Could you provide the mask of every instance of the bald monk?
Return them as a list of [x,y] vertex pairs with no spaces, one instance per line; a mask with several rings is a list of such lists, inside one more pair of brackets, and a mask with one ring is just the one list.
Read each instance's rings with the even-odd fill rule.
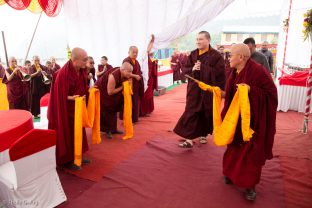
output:
[[121,67],[117,67],[113,69],[99,78],[95,84],[96,87],[100,89],[100,100],[101,106],[100,127],[102,132],[105,132],[107,138],[110,139],[112,138],[112,134],[123,134],[123,132],[117,129],[117,113],[122,110],[123,102],[123,97],[122,93],[123,87],[123,82],[131,78],[140,79],[140,76],[132,74],[133,67],[129,62],[124,62]]
[[9,68],[5,70],[5,75],[3,81],[7,86],[7,94],[9,105],[9,109],[16,109],[29,110],[28,105],[28,98],[26,93],[24,92],[27,90],[24,84],[22,73],[21,75],[22,68],[17,65],[17,61],[15,57],[10,57],[9,62]]
[[[71,59],[59,70],[54,75],[50,93],[50,100],[48,108],[48,128],[56,130],[57,139],[56,148],[56,160],[58,165],[63,165],[72,170],[80,170],[80,167],[74,164],[74,126],[75,104],[75,97],[88,95],[88,85],[87,80],[86,65],[88,58],[86,51],[80,48],[74,48],[71,52]],[[85,153],[88,149],[87,137],[84,127],[83,132],[82,153]],[[83,158],[81,163],[86,164],[90,163],[90,160]]]
[[97,78],[99,78],[105,73],[108,71],[109,71],[114,68],[109,64],[108,63],[108,58],[106,56],[102,56],[101,59],[101,63],[102,64],[98,65],[98,71],[96,72]]
[[157,90],[158,86],[157,79],[158,60],[152,60],[154,54],[152,53],[151,52],[154,42],[155,38],[153,34],[149,44],[148,45],[147,49],[148,61],[148,75],[147,88],[143,96],[140,101],[140,116],[147,116],[154,111],[154,90]]
[[61,68],[59,64],[56,63],[56,61],[55,57],[51,57],[51,59],[50,60],[53,73],[54,73],[60,69]]
[[133,92],[132,99],[132,122],[134,123],[138,121],[139,115],[139,103],[140,99],[144,96],[144,85],[141,68],[139,63],[137,60],[138,52],[138,48],[135,46],[130,46],[128,54],[130,55],[122,61],[125,62],[127,62],[131,64],[133,67],[133,74],[137,75],[141,77],[139,80],[135,79],[132,80],[132,87]]
[[35,118],[40,118],[40,100],[42,96],[49,92],[49,87],[51,86],[46,86],[43,81],[43,74],[47,72],[47,68],[44,66],[40,64],[40,60],[39,56],[34,56],[33,59],[33,64],[30,68],[29,70],[32,78],[31,81],[31,112]]
[[[193,148],[193,139],[199,138],[201,144],[207,143],[206,136],[212,133],[213,128],[212,111],[212,93],[201,90],[195,82],[191,80],[188,80],[186,105],[185,110],[173,131],[180,136],[186,139],[183,143],[179,144],[179,147],[186,148]],[[209,85],[217,86],[224,90],[225,80],[225,71],[224,60],[218,51],[217,51],[210,46],[210,34],[205,31],[200,31],[197,36],[197,49],[191,52],[188,58],[188,62],[183,69],[185,74],[187,74]]]
[[245,196],[247,200],[255,200],[256,196],[255,186],[259,183],[262,169],[267,159],[272,159],[272,149],[276,127],[277,93],[276,87],[268,71],[261,65],[257,63],[250,58],[251,55],[247,45],[243,44],[236,44],[231,47],[231,51],[230,65],[232,70],[229,76],[226,86],[224,107],[222,113],[223,119],[227,112],[234,95],[237,89],[237,85],[247,85],[249,89],[250,110],[251,114],[250,126],[255,132],[250,142],[243,142],[241,126],[241,119],[238,120],[236,131],[232,143],[228,145],[223,158],[223,172],[226,184],[234,184],[239,187],[246,189]]

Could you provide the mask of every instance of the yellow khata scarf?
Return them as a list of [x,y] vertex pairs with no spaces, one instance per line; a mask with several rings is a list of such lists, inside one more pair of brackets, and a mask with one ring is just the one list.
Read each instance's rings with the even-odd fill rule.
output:
[[7,97],[7,89],[6,84],[2,83],[2,78],[0,78],[0,110],[9,110],[9,105]]
[[81,166],[82,156],[82,141],[83,137],[82,132],[83,127],[92,128],[92,144],[97,144],[101,143],[100,130],[100,91],[94,87],[89,90],[88,109],[86,106],[86,102],[84,97],[75,97],[75,109],[74,132],[74,162],[77,166]]
[[125,132],[125,134],[123,137],[124,140],[128,139],[133,138],[134,134],[134,132],[132,122],[132,98],[131,96],[133,93],[132,89],[131,84],[129,81],[125,81],[124,83],[123,81],[123,87],[124,105],[123,120]]
[[209,48],[203,50],[199,50],[199,55],[201,55],[209,50]]
[[223,146],[231,143],[233,140],[237,124],[239,116],[241,116],[241,126],[243,138],[243,141],[250,141],[251,138],[254,132],[250,127],[250,104],[248,94],[248,87],[246,86],[238,85],[238,89],[222,122],[221,113],[220,109],[221,103],[221,91],[219,87],[213,87],[206,84],[202,82],[199,82],[198,85],[201,89],[205,91],[210,90],[213,94],[213,116],[214,138],[214,143],[218,146]]

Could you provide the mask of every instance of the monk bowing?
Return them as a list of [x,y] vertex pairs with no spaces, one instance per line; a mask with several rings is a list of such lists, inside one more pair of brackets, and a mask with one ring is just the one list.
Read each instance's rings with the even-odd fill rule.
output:
[[139,80],[135,79],[132,80],[132,88],[133,92],[132,99],[132,122],[134,123],[138,121],[139,115],[139,105],[140,100],[144,95],[144,85],[141,68],[139,63],[137,60],[138,52],[138,48],[135,46],[130,46],[128,54],[130,55],[122,61],[125,62],[127,62],[131,64],[133,67],[133,74],[137,75],[141,77]]
[[[185,110],[173,131],[180,136],[186,139],[183,143],[179,144],[180,147],[187,148],[193,147],[193,143],[192,140],[199,137],[200,143],[204,144],[207,143],[206,136],[212,133],[213,129],[212,110],[212,93],[203,91],[198,87],[197,83],[191,80],[188,80],[187,93],[187,98]],[[210,46],[210,35],[207,31],[198,32],[197,39],[197,49],[191,52],[188,58],[187,64],[183,68],[185,74],[187,74],[211,86],[217,86],[224,90],[225,80],[225,74],[224,61],[220,53]]]
[[112,134],[121,134],[124,132],[117,130],[117,113],[122,110],[123,102],[123,97],[122,93],[123,87],[123,82],[131,78],[140,79],[140,76],[132,74],[133,66],[127,62],[124,62],[121,67],[114,68],[110,71],[99,78],[95,84],[96,87],[100,89],[100,101],[101,107],[100,124],[101,132],[105,132],[107,138],[110,139],[112,138]]
[[3,79],[3,84],[4,82],[7,86],[7,94],[9,105],[9,109],[18,109],[29,110],[28,105],[28,98],[26,92],[26,88],[24,84],[22,72],[22,68],[17,65],[17,61],[14,56],[9,59],[9,68],[5,70],[5,75]]
[[[74,170],[78,170],[81,168],[73,163],[74,159],[74,128],[75,106],[75,97],[88,95],[88,88],[86,66],[88,59],[86,51],[80,48],[74,48],[71,53],[71,59],[59,70],[54,74],[54,78],[51,87],[50,96],[50,100],[48,108],[48,118],[49,122],[48,125],[49,129],[53,129],[56,130],[57,139],[56,148],[56,160],[58,165],[64,165],[68,168]],[[82,154],[88,150],[87,136],[84,127],[83,129]],[[81,163],[85,164],[90,163],[90,160],[83,158]]]
[[250,51],[247,45],[243,44],[237,44],[231,46],[230,57],[230,65],[232,69],[226,85],[224,107],[222,113],[223,119],[227,112],[234,96],[237,90],[237,85],[243,85],[248,86],[249,91],[248,95],[250,104],[250,128],[255,131],[252,138],[249,142],[244,142],[243,139],[241,125],[241,119],[238,120],[236,129],[232,143],[228,145],[223,158],[223,172],[226,184],[234,184],[239,187],[246,189],[245,196],[247,200],[254,200],[256,197],[255,185],[259,183],[262,168],[267,159],[272,159],[272,148],[274,140],[274,136],[276,131],[276,113],[278,100],[277,99],[277,89],[268,71],[261,65],[252,60]]
[[147,116],[154,111],[154,90],[157,90],[158,86],[157,77],[158,61],[152,59],[153,57],[153,53],[151,53],[155,38],[153,34],[151,40],[147,47],[148,65],[148,75],[147,88],[143,96],[140,101],[140,116]]

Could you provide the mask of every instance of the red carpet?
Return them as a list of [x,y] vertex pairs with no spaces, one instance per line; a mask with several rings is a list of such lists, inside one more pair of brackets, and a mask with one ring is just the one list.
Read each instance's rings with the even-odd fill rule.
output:
[[[210,141],[209,145],[198,145],[194,149],[188,150],[178,148],[175,142],[159,138],[148,141],[146,146],[140,150],[128,160],[121,163],[114,171],[109,174],[101,181],[93,186],[80,197],[72,201],[67,207],[111,207],[130,208],[134,207],[163,208],[188,208],[192,207],[196,208],[217,207],[249,207],[252,203],[246,201],[243,196],[243,190],[240,190],[230,185],[225,185],[223,182],[221,165],[224,149],[216,147]],[[273,207],[277,208],[284,207],[283,192],[283,181],[278,158],[267,163],[263,171],[263,179],[257,188],[258,194],[257,202],[252,207]]]
[[[109,174],[115,168],[120,169],[119,165],[122,161],[129,162],[127,158],[132,155],[138,150],[142,148],[146,142],[152,138],[158,137],[163,138],[165,146],[176,142],[180,138],[171,132],[178,119],[183,112],[185,104],[185,99],[186,85],[183,85],[162,96],[155,98],[155,110],[150,117],[141,118],[138,124],[135,125],[135,138],[131,140],[123,141],[120,136],[116,136],[112,140],[108,140],[103,136],[103,143],[99,145],[91,145],[87,156],[92,159],[92,164],[88,166],[83,167],[83,170],[75,173],[80,179],[75,176],[69,175],[62,172],[61,174],[67,177],[60,177],[66,193],[69,197],[69,201],[62,206],[72,206],[72,202],[86,196],[85,194],[92,195],[92,190],[97,191],[96,187],[101,188],[105,182],[108,188],[107,178],[101,180],[102,176]],[[277,183],[274,187],[281,187],[279,179],[273,179],[282,172],[282,176],[284,191],[276,195],[284,195],[285,207],[312,207],[312,170],[311,156],[312,152],[312,134],[304,135],[298,131],[302,127],[303,115],[293,112],[277,114],[277,132],[274,147],[274,152],[275,156],[274,160],[268,162],[264,169],[272,169],[263,173],[261,184],[265,184],[267,179],[272,183]],[[232,197],[232,207],[240,207],[235,205],[236,201],[242,199],[241,194],[236,191],[232,191],[223,196],[225,198]],[[257,187],[259,197],[255,204],[262,203],[259,199],[271,196],[260,196],[271,190],[271,187],[261,186]],[[214,180],[218,180],[217,184],[224,187],[220,178],[221,174],[220,169],[222,165],[220,160],[215,171]],[[202,160],[206,163],[212,162],[208,153]],[[144,169],[137,169],[138,174],[143,174]],[[208,198],[211,203],[216,203],[217,200]],[[272,177],[266,176],[268,172],[272,172]],[[117,202],[120,196],[109,196],[114,197]],[[81,186],[80,183],[85,183],[89,186]],[[207,150],[212,149],[216,149],[210,145]],[[88,179],[99,183],[96,183],[83,179]],[[197,181],[197,185],[201,185],[201,181]],[[266,203],[272,199],[265,199]],[[279,201],[276,205],[283,205]],[[227,191],[232,189],[226,186]],[[266,208],[273,207],[267,204]],[[309,128],[312,132],[311,122]],[[177,175],[185,173],[178,172]],[[223,151],[221,148],[216,151]],[[86,202],[90,202],[86,197]],[[170,162],[166,167],[170,166]],[[93,195],[97,195],[95,191]],[[212,207],[208,205],[205,207]]]

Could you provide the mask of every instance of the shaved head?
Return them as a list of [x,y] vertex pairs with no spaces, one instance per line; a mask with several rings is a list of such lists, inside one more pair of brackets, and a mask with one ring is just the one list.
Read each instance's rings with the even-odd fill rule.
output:
[[73,48],[71,52],[71,59],[73,60],[78,59],[84,56],[87,56],[87,54],[85,50],[81,48],[77,47],[75,48]]
[[239,71],[243,69],[245,65],[249,58],[250,58],[251,54],[249,47],[245,44],[241,43],[239,44],[234,44],[232,45],[230,50],[231,56],[230,61],[230,65],[232,68],[236,68]]
[[135,46],[130,46],[129,48],[129,52],[128,53],[130,58],[132,59],[136,59],[138,55],[138,48]]
[[232,45],[230,50],[232,55],[233,53],[237,54],[242,55],[248,59],[250,56],[250,52],[249,47],[245,44],[243,43],[239,43],[241,44],[234,44]]
[[127,79],[129,79],[131,77],[133,69],[133,67],[130,63],[126,62],[124,62],[120,68],[120,69],[122,76],[123,77]]
[[71,60],[73,64],[74,67],[78,70],[82,68],[86,68],[86,64],[88,60],[88,56],[86,51],[84,49],[77,47],[75,48],[73,48],[71,52]]

